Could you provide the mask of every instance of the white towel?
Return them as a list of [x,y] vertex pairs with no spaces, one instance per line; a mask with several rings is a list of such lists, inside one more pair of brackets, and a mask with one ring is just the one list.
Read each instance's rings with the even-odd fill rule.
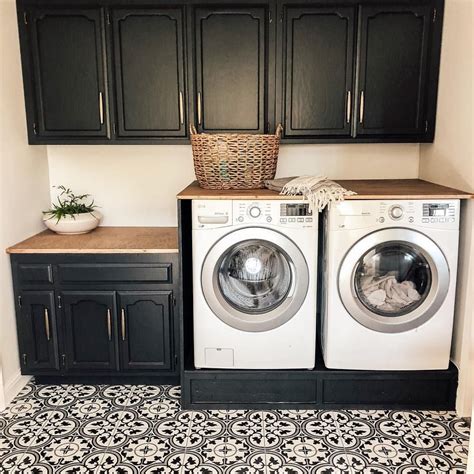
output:
[[316,210],[321,211],[331,202],[338,202],[343,201],[346,196],[355,195],[355,192],[347,190],[334,181],[328,180],[328,178],[323,176],[301,176],[288,181],[283,187],[280,194],[285,195],[303,195],[304,199],[308,200],[310,211],[314,214]]

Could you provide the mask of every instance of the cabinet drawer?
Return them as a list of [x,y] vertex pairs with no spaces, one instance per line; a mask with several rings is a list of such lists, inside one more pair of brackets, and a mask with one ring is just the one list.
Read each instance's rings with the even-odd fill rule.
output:
[[18,278],[21,284],[34,284],[38,283],[43,284],[53,284],[53,276],[52,265],[48,264],[18,264]]
[[58,266],[58,272],[60,283],[93,282],[143,282],[172,283],[172,263],[164,263],[162,264],[63,264]]

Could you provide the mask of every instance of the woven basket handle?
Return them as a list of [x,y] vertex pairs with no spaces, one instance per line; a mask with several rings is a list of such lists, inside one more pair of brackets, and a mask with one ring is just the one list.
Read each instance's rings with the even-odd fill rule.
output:
[[281,135],[283,131],[283,127],[281,123],[279,123],[276,128],[275,135],[279,138],[281,138]]
[[197,134],[197,131],[194,125],[195,124],[190,124],[189,128],[190,130],[191,135],[193,135]]

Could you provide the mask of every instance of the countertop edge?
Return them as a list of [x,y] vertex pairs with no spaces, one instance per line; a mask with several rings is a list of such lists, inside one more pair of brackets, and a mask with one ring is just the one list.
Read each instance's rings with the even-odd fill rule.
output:
[[7,254],[13,255],[14,254],[158,254],[179,253],[179,249],[115,249],[73,249],[17,249],[10,247],[5,250]]

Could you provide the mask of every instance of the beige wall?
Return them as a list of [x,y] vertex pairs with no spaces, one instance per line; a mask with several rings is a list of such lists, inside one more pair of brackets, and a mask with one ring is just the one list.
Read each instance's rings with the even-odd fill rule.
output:
[[[105,216],[103,225],[176,225],[177,220],[175,195],[194,179],[191,149],[190,145],[172,146],[48,146],[48,154],[51,185],[66,184],[78,192],[89,192],[95,197]],[[332,178],[417,178],[418,172],[419,144],[378,144],[358,145],[288,145],[281,148],[277,175],[288,176],[302,174],[325,174]]]
[[[435,143],[428,145],[422,145],[420,149],[420,178],[469,191],[474,191],[473,100],[473,78],[474,58],[473,35],[474,22],[473,18],[473,2],[469,0],[447,0],[445,6],[445,19],[443,37],[437,119],[437,129]],[[474,202],[463,203],[461,219],[460,251],[455,326],[453,341],[452,357],[460,370],[460,376],[457,405],[458,411],[462,416],[470,416],[473,390],[472,321],[474,304],[473,291],[474,245],[473,240]]]
[[46,147],[29,147],[27,143],[18,35],[14,2],[1,0],[0,5],[0,17],[2,21],[0,32],[0,101],[1,105],[0,122],[0,378],[0,409],[4,397],[7,403],[26,379],[20,376],[14,307],[9,259],[3,251],[6,247],[35,233],[42,228],[41,219],[41,211],[49,205],[49,185]]

